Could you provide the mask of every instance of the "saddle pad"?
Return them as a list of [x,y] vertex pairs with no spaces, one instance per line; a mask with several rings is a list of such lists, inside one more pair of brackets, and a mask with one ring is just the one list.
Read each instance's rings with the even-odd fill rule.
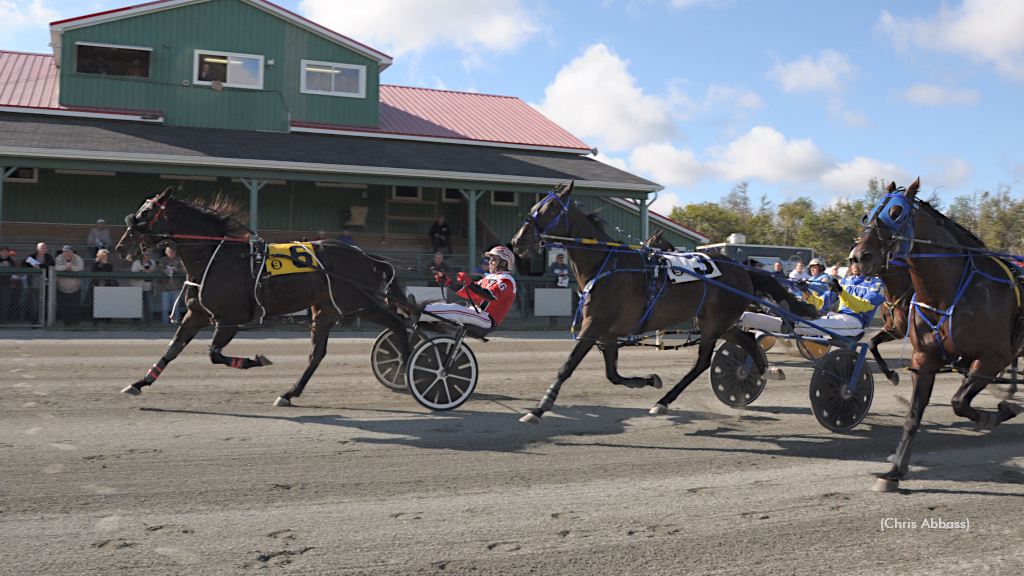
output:
[[311,272],[322,268],[316,257],[310,243],[282,243],[268,245],[266,268],[267,275],[272,276],[297,273]]
[[[702,253],[693,252],[683,253],[662,253],[669,280],[674,283],[681,283],[695,281],[705,278],[715,278],[722,274],[714,260]],[[692,273],[684,272],[685,270]]]

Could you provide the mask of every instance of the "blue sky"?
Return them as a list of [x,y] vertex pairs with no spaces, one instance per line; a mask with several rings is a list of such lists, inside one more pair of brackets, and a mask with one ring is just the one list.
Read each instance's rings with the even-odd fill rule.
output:
[[[395,62],[382,76],[384,83],[517,96],[599,150],[599,159],[665,185],[653,209],[666,214],[676,205],[719,199],[738,183],[746,180],[753,201],[765,194],[776,203],[807,195],[820,204],[862,195],[870,177],[906,185],[920,175],[923,191],[936,192],[947,204],[960,195],[1011,185],[1015,196],[1021,195],[1024,161],[1022,93],[1024,86],[1024,0],[881,1],[831,2],[804,0],[282,0],[274,3],[393,56]],[[134,4],[124,0],[0,0],[0,49],[48,53],[48,22]]]

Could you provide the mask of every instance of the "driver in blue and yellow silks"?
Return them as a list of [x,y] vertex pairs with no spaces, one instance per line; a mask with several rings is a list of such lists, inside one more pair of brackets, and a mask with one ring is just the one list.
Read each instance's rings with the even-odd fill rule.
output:
[[[831,276],[827,274],[825,261],[820,258],[813,258],[807,266],[811,277],[803,280],[797,281],[797,287],[802,291],[809,291],[820,297],[824,297],[829,291],[832,280]],[[819,308],[819,314],[823,315],[829,311],[829,307]],[[825,302],[825,304],[830,304],[833,302]]]
[[[804,292],[804,299],[824,311],[830,310],[838,299],[838,311],[824,313],[814,324],[844,336],[859,337],[872,321],[878,306],[885,301],[884,286],[879,278],[859,275],[858,263],[851,263],[847,276],[840,281],[831,279],[829,290],[820,295],[809,289]],[[822,335],[813,327],[803,324],[796,324],[795,332],[802,335]]]

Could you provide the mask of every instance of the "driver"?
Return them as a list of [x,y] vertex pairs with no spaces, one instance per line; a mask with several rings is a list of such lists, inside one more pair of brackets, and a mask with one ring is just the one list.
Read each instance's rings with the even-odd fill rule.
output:
[[[469,276],[463,272],[459,272],[454,280],[444,272],[435,273],[435,279],[440,286],[448,287],[473,303],[474,307],[451,303],[433,303],[425,306],[424,311],[458,323],[474,325],[486,329],[496,328],[504,319],[515,299],[516,293],[516,283],[511,274],[515,264],[515,258],[511,250],[499,245],[484,255],[489,258],[488,274],[474,284]],[[421,322],[435,322],[438,320],[429,314],[422,314]]]

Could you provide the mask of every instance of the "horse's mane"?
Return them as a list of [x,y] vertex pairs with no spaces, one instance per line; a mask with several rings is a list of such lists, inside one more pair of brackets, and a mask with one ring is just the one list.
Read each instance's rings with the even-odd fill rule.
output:
[[945,229],[951,233],[960,244],[968,247],[985,248],[985,244],[975,234],[952,219],[944,215],[928,203],[922,200],[917,200],[920,206]]
[[191,208],[197,217],[214,226],[226,237],[245,238],[251,233],[247,226],[248,220],[248,213],[243,211],[239,202],[223,194],[218,193],[211,199],[196,198],[188,199],[174,198],[187,208]]

